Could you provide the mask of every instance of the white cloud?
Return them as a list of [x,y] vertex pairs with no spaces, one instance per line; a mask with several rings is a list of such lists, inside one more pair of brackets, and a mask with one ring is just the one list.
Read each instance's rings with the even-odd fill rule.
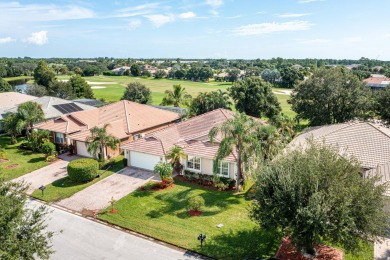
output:
[[32,35],[23,41],[33,44],[39,45],[43,45],[47,43],[48,42],[47,31],[40,31],[38,32],[34,32],[30,34]]
[[334,41],[330,39],[321,38],[317,38],[315,39],[299,39],[295,40],[300,44],[313,45],[319,45],[326,44],[334,42]]
[[219,12],[217,10],[211,9],[210,12],[213,16],[218,16],[219,14]]
[[194,12],[190,11],[189,12],[183,13],[182,12],[179,16],[179,18],[184,19],[188,19],[197,17],[196,16],[196,14]]
[[167,23],[173,22],[175,21],[175,17],[173,15],[169,14],[171,15],[154,14],[156,15],[146,15],[145,17],[151,21],[154,25],[154,26],[158,28],[166,24]]
[[293,18],[302,17],[310,15],[309,13],[286,13],[284,14],[280,14],[276,15],[277,17],[284,18]]
[[72,5],[62,6],[51,4],[28,4],[24,5],[17,2],[13,2],[9,3],[0,3],[0,9],[2,14],[0,20],[12,22],[29,21],[44,21],[65,20],[84,19],[89,18],[93,18],[95,15],[93,11],[89,9],[80,6]]
[[223,1],[221,0],[206,0],[206,4],[215,8],[223,5]]
[[303,4],[315,2],[321,2],[326,0],[299,0],[298,3]]
[[116,11],[114,15],[111,16],[113,17],[130,17],[144,15],[149,14],[159,7],[160,4],[158,3],[149,3],[151,4],[146,4],[135,6],[124,8],[121,9]]
[[131,31],[135,30],[136,29],[141,26],[142,23],[141,20],[137,19],[132,19],[134,20],[130,20],[128,26],[128,30]]
[[287,31],[296,31],[307,30],[314,25],[312,24],[307,21],[291,21],[293,22],[277,23],[274,22],[270,23],[251,24],[247,25],[238,27],[233,29],[233,33],[236,35],[242,35],[246,36],[253,35],[259,35],[272,33],[276,32]]
[[4,38],[0,38],[0,44],[12,42],[16,41],[17,40],[10,37],[6,37]]

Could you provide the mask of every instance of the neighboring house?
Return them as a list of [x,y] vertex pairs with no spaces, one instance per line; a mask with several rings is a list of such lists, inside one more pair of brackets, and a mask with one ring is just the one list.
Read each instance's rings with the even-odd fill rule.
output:
[[2,92],[4,93],[0,93],[0,132],[2,132],[2,128],[1,123],[5,115],[8,111],[8,110],[18,106],[19,104],[37,99],[37,97],[19,93],[20,92]]
[[[90,130],[94,127],[102,127],[106,124],[110,124],[107,129],[108,133],[120,139],[121,143],[131,141],[142,137],[147,133],[166,127],[173,124],[181,118],[179,114],[124,100],[92,110],[71,113],[52,120],[47,121],[37,125],[33,128],[48,130],[53,133],[53,142],[60,145],[74,145],[77,155],[88,157],[93,157],[87,150],[87,145],[86,140],[90,135]],[[111,157],[118,156],[121,152],[119,148],[115,150],[109,148],[104,152]]]
[[380,90],[385,88],[389,86],[390,84],[390,78],[384,77],[371,77],[367,79],[365,79],[362,81],[366,83],[366,85],[372,89],[376,90]]
[[[309,128],[305,130],[290,143],[289,147],[295,147],[298,145],[305,145],[308,139],[313,139],[313,141],[323,143],[330,146],[336,147],[342,154],[354,157],[360,161],[362,168],[362,172],[364,176],[371,176],[377,173],[381,176],[381,183],[390,180],[390,129],[379,123],[369,122],[349,122],[346,123],[322,126]],[[387,192],[390,196],[390,191]]]
[[126,72],[124,71],[129,71],[130,69],[130,67],[126,66],[120,66],[122,67],[115,68],[110,71],[116,75],[122,75]]
[[[213,127],[221,124],[227,120],[234,117],[234,112],[224,109],[217,109],[192,118],[169,127],[146,135],[144,138],[122,145],[125,152],[125,156],[128,160],[128,166],[132,166],[149,170],[153,170],[154,167],[158,162],[166,160],[165,155],[175,146],[182,147],[186,155],[186,159],[182,163],[185,169],[196,172],[200,172],[204,174],[213,174],[213,162],[218,150],[221,137],[217,137],[214,144],[210,143],[208,134]],[[221,162],[218,168],[219,176],[234,178],[237,171],[236,156],[233,152]]]

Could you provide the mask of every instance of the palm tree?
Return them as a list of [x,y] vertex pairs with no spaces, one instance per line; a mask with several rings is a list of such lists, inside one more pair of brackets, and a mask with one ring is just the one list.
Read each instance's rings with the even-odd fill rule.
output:
[[174,107],[178,107],[181,105],[188,106],[191,99],[192,99],[191,95],[187,92],[186,93],[185,88],[181,87],[181,85],[173,85],[173,90],[167,90],[165,91],[165,95],[162,101],[161,105],[173,105]]
[[5,132],[11,136],[11,144],[15,144],[18,142],[17,141],[16,137],[21,134],[21,133],[24,128],[21,121],[20,121],[17,113],[7,112],[2,123],[3,128]]
[[110,124],[105,124],[102,128],[96,127],[92,128],[91,131],[91,136],[90,136],[86,139],[87,143],[87,148],[88,152],[94,156],[96,158],[98,152],[103,155],[102,156],[102,160],[103,162],[106,158],[106,147],[108,147],[114,150],[119,142],[120,144],[120,140],[113,136],[107,133],[107,128]]
[[209,133],[210,141],[213,144],[217,136],[221,136],[222,140],[220,141],[215,163],[218,164],[220,160],[226,157],[234,151],[236,152],[237,158],[237,167],[236,190],[238,192],[241,179],[244,180],[249,177],[248,174],[243,174],[244,170],[249,170],[250,167],[256,163],[258,159],[262,159],[262,148],[261,143],[258,138],[259,137],[258,130],[263,126],[251,117],[249,117],[242,113],[236,113],[234,117],[226,121],[222,124],[211,129]]
[[169,159],[171,164],[178,173],[181,169],[181,159],[185,159],[186,158],[186,154],[184,153],[183,148],[178,146],[174,146],[166,155],[166,158]]
[[22,103],[18,108],[16,114],[17,112],[17,117],[19,120],[18,124],[20,128],[27,129],[26,134],[28,138],[30,133],[30,132],[33,127],[34,124],[42,121],[46,118],[45,117],[44,113],[41,107],[38,103],[31,101],[27,101],[29,102]]

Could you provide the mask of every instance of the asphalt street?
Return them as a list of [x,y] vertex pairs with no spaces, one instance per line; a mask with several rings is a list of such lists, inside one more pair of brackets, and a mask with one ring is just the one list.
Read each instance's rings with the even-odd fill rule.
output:
[[[184,252],[160,244],[110,227],[68,212],[53,207],[47,206],[52,211],[47,220],[48,230],[56,232],[53,241],[53,248],[56,252],[50,259],[66,260],[71,259],[79,260],[88,259],[141,259],[145,260],[150,259],[196,259],[196,257]],[[36,207],[42,204],[36,201],[30,201],[27,207]]]

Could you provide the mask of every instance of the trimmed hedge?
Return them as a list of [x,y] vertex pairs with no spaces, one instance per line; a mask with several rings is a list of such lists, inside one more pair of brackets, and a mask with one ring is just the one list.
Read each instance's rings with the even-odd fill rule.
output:
[[81,158],[83,159],[77,159],[70,162],[67,167],[68,175],[71,180],[78,183],[83,183],[88,182],[92,180],[97,177],[98,173],[99,165],[97,161],[93,159]]

